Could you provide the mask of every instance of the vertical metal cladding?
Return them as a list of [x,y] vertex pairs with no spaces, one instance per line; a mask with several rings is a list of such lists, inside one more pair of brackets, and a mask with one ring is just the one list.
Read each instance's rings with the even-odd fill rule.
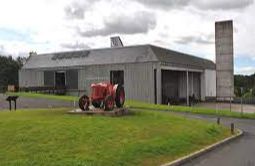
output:
[[234,62],[233,55],[234,51],[233,46],[233,23],[232,19],[227,21],[223,21],[217,22],[215,24],[215,37],[216,57],[216,83],[217,89],[216,91],[217,99],[222,100],[230,100],[226,98],[229,98],[234,96],[234,77],[233,72],[234,74],[233,63]]

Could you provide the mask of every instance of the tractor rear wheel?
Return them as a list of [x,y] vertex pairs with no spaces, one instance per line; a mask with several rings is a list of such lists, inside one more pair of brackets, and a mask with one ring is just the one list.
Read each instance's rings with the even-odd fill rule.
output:
[[104,108],[106,111],[110,111],[113,110],[114,106],[114,100],[112,96],[110,95],[109,95],[105,98],[104,103]]
[[122,85],[118,85],[116,91],[116,97],[115,98],[116,106],[119,108],[123,107],[125,100],[125,94],[124,87]]
[[80,96],[79,102],[79,106],[81,110],[85,111],[89,110],[90,100],[89,102],[89,97],[85,95],[84,94],[81,98]]

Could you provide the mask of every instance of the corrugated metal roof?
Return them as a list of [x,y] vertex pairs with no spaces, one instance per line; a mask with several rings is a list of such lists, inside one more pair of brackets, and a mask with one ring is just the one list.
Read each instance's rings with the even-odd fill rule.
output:
[[215,69],[215,63],[209,60],[186,54],[179,52],[163,48],[151,45],[151,48],[156,56],[157,56],[158,60],[162,62],[167,62],[171,64],[181,65],[198,68],[209,69]]
[[[134,63],[140,62],[157,61],[157,59],[155,55],[151,51],[149,46],[144,45],[142,46],[134,46],[118,48],[93,49],[89,50],[79,51],[67,52],[53,53],[47,54],[35,55],[31,56],[23,68],[25,69],[44,68],[62,67],[79,66],[96,65],[111,64]],[[72,54],[73,58],[67,57],[69,58],[54,58],[54,57],[63,55],[64,56],[66,54]],[[89,52],[90,53],[86,56],[82,56],[83,54],[87,54]]]
[[34,69],[45,68],[68,67],[93,65],[116,64],[132,63],[147,62],[166,62],[179,64],[184,65],[192,65],[201,68],[215,68],[215,64],[211,61],[196,57],[177,52],[162,48],[150,45],[141,45],[137,46],[129,46],[127,47],[113,48],[95,49],[79,51],[65,52],[54,53],[34,55],[30,56],[27,62],[23,67],[23,69]]

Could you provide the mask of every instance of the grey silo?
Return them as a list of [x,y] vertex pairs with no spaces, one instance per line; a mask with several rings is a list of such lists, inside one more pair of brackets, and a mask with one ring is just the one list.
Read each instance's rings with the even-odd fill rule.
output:
[[234,74],[233,76],[234,70],[234,61],[233,54],[234,56],[233,37],[233,23],[232,19],[227,21],[223,21],[217,22],[215,24],[215,37],[216,59],[216,84],[217,88],[216,93],[218,101],[219,100],[228,100],[234,96]]

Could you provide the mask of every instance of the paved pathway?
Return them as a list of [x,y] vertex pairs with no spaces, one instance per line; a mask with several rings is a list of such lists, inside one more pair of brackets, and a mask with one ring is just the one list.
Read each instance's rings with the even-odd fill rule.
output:
[[[45,108],[68,107],[73,107],[74,103],[70,101],[53,100],[37,98],[29,98],[21,97],[17,99],[17,108]],[[9,103],[5,100],[7,96],[0,94],[0,111],[4,109],[9,109]],[[12,108],[14,108],[14,103],[12,103]],[[76,102],[76,106],[77,108],[77,104]]]
[[[195,105],[197,107],[202,107],[216,109],[221,109],[230,110],[230,108],[231,106],[231,110],[237,112],[241,112],[241,104],[234,104],[233,102],[230,107],[230,104],[231,103],[223,103],[217,102],[219,103],[211,102],[202,102]],[[255,113],[255,105],[249,104],[243,104],[243,112],[250,113]]]
[[[183,165],[186,166],[255,166],[255,120],[249,120],[229,118],[221,118],[221,122],[226,126],[230,126],[230,123],[234,123],[236,127],[241,128],[244,132],[244,136],[228,144],[227,144],[201,156],[186,164]],[[183,115],[188,117],[200,119],[208,121],[215,121],[216,123],[216,118],[211,116],[197,115],[183,114]]]

